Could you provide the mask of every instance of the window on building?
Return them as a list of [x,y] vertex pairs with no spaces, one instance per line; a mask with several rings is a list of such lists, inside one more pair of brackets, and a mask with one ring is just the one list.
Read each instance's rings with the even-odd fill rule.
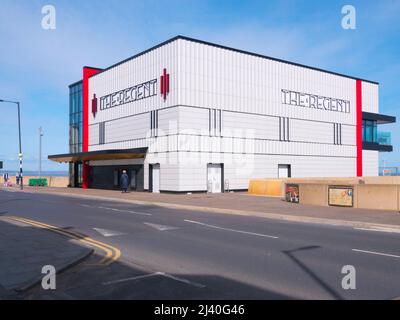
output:
[[363,141],[370,142],[377,142],[377,122],[372,120],[363,120],[362,127],[362,131]]
[[82,152],[82,82],[80,82],[69,87],[69,93],[69,144],[71,153],[75,153]]

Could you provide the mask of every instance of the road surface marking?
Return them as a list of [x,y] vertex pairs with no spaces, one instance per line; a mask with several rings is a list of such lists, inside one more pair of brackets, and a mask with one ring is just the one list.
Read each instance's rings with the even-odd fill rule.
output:
[[138,280],[152,277],[156,276],[160,276],[164,277],[192,286],[199,288],[203,288],[206,287],[205,285],[182,278],[163,272],[154,272],[154,273],[143,275],[132,277],[121,279],[105,282],[104,281],[103,285],[108,285],[125,282]]
[[105,237],[117,236],[121,235],[125,235],[127,233],[124,233],[117,231],[105,229],[99,228],[93,228],[94,230],[98,232]]
[[66,236],[83,243],[92,246],[96,247],[106,252],[106,256],[102,259],[100,263],[105,263],[107,259],[108,260],[113,258],[113,251],[109,249],[93,242],[96,242],[92,239],[87,237],[84,237],[76,233],[68,231],[62,230],[54,226],[48,225],[40,222],[18,217],[11,217],[12,219],[32,225],[41,228]]
[[245,231],[228,228],[221,227],[204,223],[196,221],[189,220],[185,220],[183,221],[187,222],[204,226],[217,229],[228,231],[245,234],[256,236],[269,238],[278,239],[278,237],[276,236],[269,235],[256,233]]
[[400,258],[400,256],[391,254],[376,252],[363,250],[357,249],[352,249],[352,251],[366,253],[377,255],[386,256],[396,258]]
[[102,264],[108,265],[119,259],[121,255],[121,253],[119,249],[110,245],[101,242],[74,232],[64,230],[57,227],[40,222],[24,218],[18,217],[7,217],[13,220],[22,222],[28,224],[51,231],[55,232],[73,239],[90,246],[98,248],[102,250],[106,253],[105,257],[99,262]]
[[108,207],[98,206],[100,207],[96,207],[100,209],[111,210],[117,212],[125,212],[141,215],[150,216],[153,214],[143,212],[139,212],[130,210],[120,209]]
[[400,233],[400,230],[398,229],[383,227],[365,228],[356,227],[352,229],[358,230],[367,231],[384,232],[389,233]]
[[161,272],[160,274],[165,277],[168,278],[172,279],[176,281],[184,283],[195,287],[202,288],[206,287],[205,285],[182,278],[178,277],[165,273]]
[[125,282],[137,280],[151,277],[156,276],[161,274],[158,272],[153,273],[144,275],[143,275],[132,277],[116,280],[105,282],[103,282],[103,285],[108,285]]
[[93,208],[96,206],[93,206],[85,204],[80,204],[80,206],[81,206],[89,208]]
[[150,223],[144,222],[145,225],[152,227],[160,231],[162,231],[175,230],[179,228],[177,227],[169,226],[165,225]]

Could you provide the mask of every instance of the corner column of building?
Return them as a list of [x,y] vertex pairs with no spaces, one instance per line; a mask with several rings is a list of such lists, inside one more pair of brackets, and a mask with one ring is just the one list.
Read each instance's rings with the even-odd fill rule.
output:
[[[89,136],[89,77],[103,70],[100,69],[89,67],[84,66],[83,69],[83,89],[82,93],[83,97],[83,116],[82,131],[83,129],[82,136],[83,139],[82,144],[82,152],[88,152]],[[85,189],[89,187],[89,172],[90,168],[87,162],[83,162],[82,169],[82,188]]]
[[357,148],[356,161],[356,175],[360,178],[363,174],[363,170],[362,147],[362,81],[360,80],[356,80],[356,144]]

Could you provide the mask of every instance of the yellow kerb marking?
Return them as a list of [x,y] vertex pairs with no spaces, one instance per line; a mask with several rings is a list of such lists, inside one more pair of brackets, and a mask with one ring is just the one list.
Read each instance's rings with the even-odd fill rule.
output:
[[101,264],[105,264],[107,265],[119,259],[121,255],[121,253],[119,249],[110,245],[104,243],[82,235],[78,233],[60,229],[57,227],[37,221],[19,217],[7,217],[13,220],[21,222],[52,231],[56,233],[61,234],[68,237],[90,246],[98,248],[102,250],[106,253],[105,257],[100,261]]

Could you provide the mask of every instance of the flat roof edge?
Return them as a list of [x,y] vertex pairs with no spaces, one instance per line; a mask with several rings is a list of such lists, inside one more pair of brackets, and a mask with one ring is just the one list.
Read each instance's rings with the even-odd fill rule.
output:
[[337,72],[331,71],[324,69],[290,61],[256,53],[222,45],[181,35],[178,35],[165,41],[150,48],[136,54],[110,66],[95,74],[90,77],[96,76],[117,66],[134,59],[149,52],[179,39],[193,42],[197,43],[211,46],[244,54],[258,57],[274,61],[308,69],[312,70],[326,73],[347,78],[355,80],[359,80],[370,83],[374,84],[379,85],[379,82],[374,81],[361,78],[344,74]]

